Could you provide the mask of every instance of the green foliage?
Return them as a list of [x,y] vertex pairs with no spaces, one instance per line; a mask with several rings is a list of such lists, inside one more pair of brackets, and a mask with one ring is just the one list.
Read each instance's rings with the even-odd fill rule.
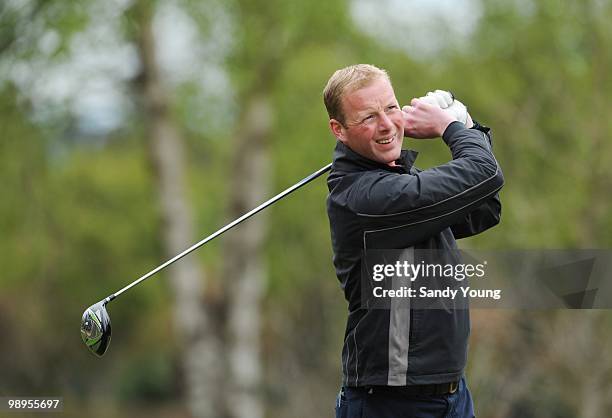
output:
[[[608,196],[610,172],[610,144],[604,137],[611,127],[604,109],[611,86],[608,78],[602,76],[611,63],[609,49],[605,43],[611,35],[607,25],[603,24],[602,16],[610,12],[610,8],[598,2],[577,3],[552,1],[528,3],[529,7],[521,8],[503,2],[487,1],[481,25],[474,35],[469,53],[450,59],[444,79],[457,86],[457,95],[469,104],[472,116],[494,128],[496,150],[508,181],[504,191],[504,221],[501,226],[499,246],[526,247],[579,247],[608,246],[610,242],[609,216],[600,207],[609,206]],[[456,73],[455,68],[465,69]]]
[[[27,0],[17,2],[7,1],[0,4],[0,54],[4,60],[16,60],[23,59],[27,61],[39,58],[40,54],[51,56],[67,52],[72,35],[85,29],[89,23],[88,7],[89,1],[76,2],[68,4],[55,0]],[[56,36],[58,43],[51,52],[40,46],[42,38],[50,34]]]
[[[148,175],[140,148],[121,144],[98,151],[89,148],[75,149],[57,162],[52,158],[55,142],[25,119],[22,111],[10,101],[2,101],[2,116],[11,121],[7,135],[1,142],[1,176],[4,186],[3,198],[0,202],[3,238],[0,242],[2,273],[0,277],[0,328],[9,344],[2,344],[0,351],[0,366],[4,371],[0,387],[3,392],[45,393],[52,386],[57,393],[69,389],[82,391],[94,384],[84,372],[91,360],[89,353],[80,345],[78,333],[79,317],[86,307],[147,271],[159,261],[160,247],[157,240],[157,212]],[[159,302],[162,294],[159,286],[143,286],[142,291],[131,295],[131,302],[113,307],[113,320],[137,326],[141,311],[152,303]],[[123,335],[112,344],[119,351],[134,340]],[[163,342],[163,328],[150,334]],[[110,371],[98,370],[102,379]]]
[[147,347],[143,347],[143,353],[128,364],[122,375],[118,380],[119,384],[116,390],[118,398],[127,403],[136,401],[148,404],[156,403],[157,404],[162,403],[176,396],[173,365],[172,357],[164,354],[158,350],[147,350]]

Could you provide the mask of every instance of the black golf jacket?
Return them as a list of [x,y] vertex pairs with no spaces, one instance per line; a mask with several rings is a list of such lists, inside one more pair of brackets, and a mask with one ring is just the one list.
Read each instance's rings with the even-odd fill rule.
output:
[[327,201],[336,273],[347,299],[349,311],[342,354],[343,386],[389,385],[393,386],[440,383],[458,380],[462,376],[467,358],[467,346],[470,329],[468,309],[366,309],[361,306],[361,265],[364,254],[371,249],[455,249],[457,239],[477,234],[497,224],[500,220],[501,204],[497,193],[504,184],[503,175],[492,152],[490,130],[477,124],[477,129],[468,129],[459,122],[452,122],[442,136],[452,153],[452,162],[422,171],[413,166],[417,153],[413,151],[404,151],[394,167],[372,161],[356,153],[338,140],[328,181],[329,195]]

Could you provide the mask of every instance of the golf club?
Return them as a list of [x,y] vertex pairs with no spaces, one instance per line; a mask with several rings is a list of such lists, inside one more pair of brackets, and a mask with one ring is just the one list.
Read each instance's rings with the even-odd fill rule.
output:
[[242,222],[262,210],[330,170],[331,168],[331,163],[306,177],[294,185],[290,187],[208,236],[139,278],[125,287],[86,309],[82,315],[81,328],[81,338],[91,352],[100,357],[102,357],[108,348],[111,338],[111,323],[110,318],[106,309],[106,305],[124,292],[137,285],[178,260]]

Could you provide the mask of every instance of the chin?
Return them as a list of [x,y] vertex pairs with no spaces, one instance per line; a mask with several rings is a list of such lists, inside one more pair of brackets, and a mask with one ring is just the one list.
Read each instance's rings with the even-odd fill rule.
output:
[[386,162],[389,163],[393,162],[397,160],[401,157],[401,148],[399,149],[393,153],[392,153],[390,157],[387,158],[390,160]]
[[392,156],[396,154],[390,154],[390,156],[380,156],[382,157],[375,159],[379,162],[385,164],[390,164],[394,162],[399,159],[401,154],[400,153],[396,153],[398,154],[394,157]]

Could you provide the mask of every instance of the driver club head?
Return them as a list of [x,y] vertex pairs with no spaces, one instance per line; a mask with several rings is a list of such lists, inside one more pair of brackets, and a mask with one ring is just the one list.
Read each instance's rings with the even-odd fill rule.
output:
[[111,337],[111,323],[110,318],[105,307],[107,300],[103,300],[91,306],[84,311],[81,324],[81,336],[83,341],[92,353],[100,357],[104,355],[110,343]]

